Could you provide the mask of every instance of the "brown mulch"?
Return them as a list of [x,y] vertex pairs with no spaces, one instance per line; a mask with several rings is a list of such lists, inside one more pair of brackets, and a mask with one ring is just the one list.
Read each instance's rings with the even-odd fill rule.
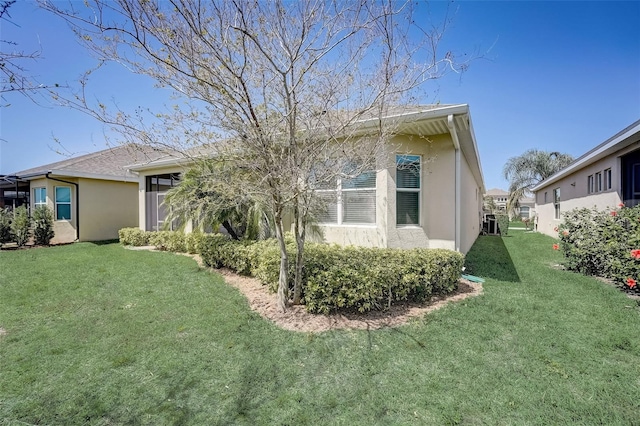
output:
[[307,313],[303,305],[289,306],[286,312],[282,313],[278,309],[276,303],[276,295],[269,293],[268,289],[255,278],[240,276],[228,270],[216,270],[224,277],[226,282],[240,290],[246,297],[252,310],[256,311],[263,317],[273,322],[280,327],[287,330],[305,332],[319,332],[337,329],[376,329],[401,325],[406,323],[413,318],[421,317],[427,313],[442,307],[448,303],[462,300],[482,293],[482,285],[465,280],[461,280],[457,291],[445,297],[435,297],[427,303],[422,304],[414,303],[395,304],[385,311],[372,311],[365,313],[354,312],[336,313],[325,315]]
[[[263,285],[257,279],[239,275],[227,269],[217,269],[216,272],[220,273],[228,284],[236,288],[247,298],[250,308],[283,329],[302,332],[319,332],[338,329],[376,329],[401,325],[407,323],[410,319],[421,317],[452,302],[460,301],[472,296],[479,296],[482,292],[482,284],[460,279],[457,291],[445,297],[434,296],[428,303],[400,303],[393,305],[387,311],[371,311],[366,313],[352,312],[335,313],[327,315],[314,314],[308,313],[303,305],[288,306],[286,313],[280,312],[276,303],[276,295],[269,292],[267,286]],[[199,255],[186,255],[196,260],[201,267],[206,268]]]

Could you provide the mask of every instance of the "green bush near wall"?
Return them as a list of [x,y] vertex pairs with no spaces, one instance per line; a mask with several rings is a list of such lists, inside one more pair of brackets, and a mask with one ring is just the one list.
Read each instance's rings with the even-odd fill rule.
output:
[[506,214],[497,214],[496,216],[498,227],[499,232],[501,236],[505,236],[508,235],[509,225],[510,219],[509,221],[509,216]]
[[122,245],[138,247],[143,246],[149,245],[150,232],[146,232],[138,228],[123,228],[118,231],[119,236],[119,240]]
[[[361,312],[388,309],[392,304],[403,301],[423,302],[434,295],[442,295],[454,291],[460,278],[464,259],[460,253],[442,249],[386,249],[307,243],[305,247],[305,266],[303,272],[303,300],[309,312],[324,314],[343,309],[354,309]],[[236,241],[219,234],[185,234],[178,232],[166,231],[145,233],[135,228],[127,228],[120,231],[121,243],[127,245],[146,245],[145,241],[161,250],[174,251],[189,251],[199,253],[206,265],[216,268],[226,267],[242,275],[256,277],[273,292],[277,290],[280,267],[280,251],[276,239],[257,241]],[[293,288],[294,271],[296,251],[292,237],[286,239],[289,256],[289,288]]]

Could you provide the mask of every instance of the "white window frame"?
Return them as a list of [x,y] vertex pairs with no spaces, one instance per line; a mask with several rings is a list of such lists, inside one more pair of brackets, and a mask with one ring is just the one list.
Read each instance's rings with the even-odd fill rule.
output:
[[342,178],[337,178],[336,189],[317,189],[315,193],[322,194],[335,194],[336,208],[336,222],[329,222],[320,220],[319,224],[324,225],[343,226],[341,225],[352,226],[375,226],[377,219],[377,202],[374,201],[373,222],[353,222],[345,221],[343,204],[344,200],[343,193],[352,192],[369,192],[373,191],[375,201],[377,197],[377,171],[364,172],[366,173],[374,173],[374,179],[375,183],[373,187],[361,188],[342,188]]
[[[69,221],[73,220],[73,210],[72,206],[73,192],[71,187],[67,186],[54,186],[54,199],[55,213],[54,211],[56,221]],[[58,201],[57,196],[57,188],[64,188],[69,190],[69,202],[62,202]],[[69,205],[69,219],[58,219],[58,205]]]
[[[33,189],[34,193],[33,197],[34,203],[33,202],[34,210],[39,207],[42,206],[47,206],[47,204],[46,187],[36,187]],[[41,190],[44,190],[44,198],[39,203],[38,201],[37,192]]]
[[397,194],[396,197],[396,227],[401,228],[422,227],[422,208],[421,210],[422,202],[422,182],[423,166],[422,155],[416,154],[404,154],[396,153],[396,159],[395,163],[396,171],[396,177],[397,177],[398,163],[399,157],[419,157],[419,176],[418,178],[419,188],[399,188],[397,185],[397,178],[396,180],[396,195],[398,192],[411,193],[418,193],[418,212],[417,210],[418,224],[398,224],[397,209]]
[[602,172],[598,172],[596,173],[595,174],[595,192],[602,192],[603,188],[602,176]]
[[559,220],[560,220],[561,216],[560,205],[561,198],[560,187],[553,189],[553,193],[554,215],[554,219]]
[[593,175],[589,175],[587,179],[588,179],[587,188],[587,193],[590,194],[594,193],[594,175],[592,174]]

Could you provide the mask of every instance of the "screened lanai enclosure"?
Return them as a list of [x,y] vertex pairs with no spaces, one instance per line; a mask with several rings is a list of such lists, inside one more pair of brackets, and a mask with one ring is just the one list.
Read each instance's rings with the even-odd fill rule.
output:
[[164,201],[167,191],[179,184],[180,180],[180,173],[173,173],[169,174],[163,174],[148,176],[146,178],[145,194],[146,202],[146,231],[172,230],[178,227],[178,223],[173,223],[165,224],[168,213],[168,207],[164,205]]

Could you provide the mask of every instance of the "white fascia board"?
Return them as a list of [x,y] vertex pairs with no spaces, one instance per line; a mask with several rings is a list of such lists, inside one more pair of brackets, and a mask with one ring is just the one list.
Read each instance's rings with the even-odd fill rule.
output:
[[592,151],[579,158],[573,163],[568,166],[537,185],[530,190],[536,192],[585,167],[590,164],[603,158],[625,147],[623,146],[617,146],[636,134],[640,133],[640,121],[630,127],[607,142],[596,148]]
[[[84,178],[89,179],[104,180],[122,182],[138,182],[138,177],[134,176],[119,176],[102,174],[83,172],[79,172],[63,170],[54,170],[49,171],[49,175],[62,177]],[[42,174],[43,177],[46,174]]]
[[[480,185],[481,183],[481,193],[484,194],[486,190],[483,172],[482,169],[481,160],[478,149],[476,139],[475,133],[470,113],[469,112],[468,117],[469,130],[473,146],[474,154],[477,160],[477,165],[481,180]],[[467,108],[468,111],[468,105]]]
[[[445,118],[449,115],[465,114],[469,112],[467,103],[421,111],[415,111],[385,116],[381,119],[387,121],[394,120],[398,120],[401,122],[416,122],[436,118]],[[364,125],[359,129],[363,130],[368,128],[377,126],[379,118],[370,118],[357,121],[353,124]]]
[[138,172],[161,168],[168,166],[179,166],[186,165],[190,164],[194,162],[194,158],[173,158],[169,159],[158,160],[146,163],[134,164],[125,167],[131,171]]

